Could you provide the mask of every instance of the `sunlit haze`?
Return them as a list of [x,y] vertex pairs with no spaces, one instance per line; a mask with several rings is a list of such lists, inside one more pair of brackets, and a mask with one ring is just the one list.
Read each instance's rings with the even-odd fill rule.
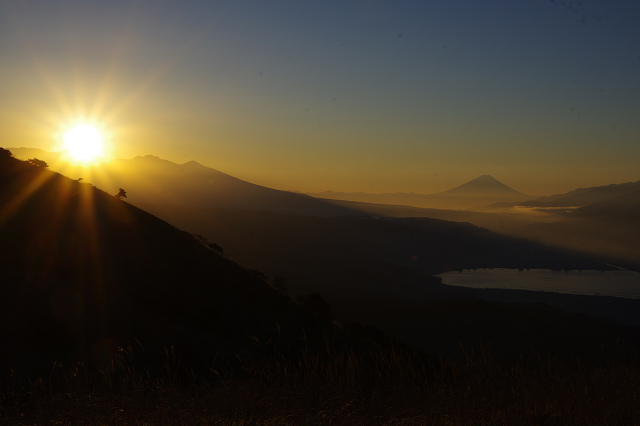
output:
[[[192,160],[256,184],[295,191],[440,192],[487,174],[526,194],[551,194],[583,187],[639,180],[640,144],[640,3],[633,1],[604,2],[500,1],[410,2],[360,1],[321,2],[277,1],[262,2],[208,1],[170,2],[140,1],[0,1],[0,88],[0,145],[56,150],[60,142],[60,125],[78,117],[94,117],[110,131],[110,156],[124,158],[151,154],[180,164]],[[84,151],[73,154],[83,161],[95,154]]]

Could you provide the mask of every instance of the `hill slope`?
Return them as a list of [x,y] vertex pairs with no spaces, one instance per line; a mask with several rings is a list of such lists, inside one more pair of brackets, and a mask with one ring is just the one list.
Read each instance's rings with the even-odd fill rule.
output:
[[[163,345],[173,344],[187,366],[211,365],[216,352],[222,358],[240,353],[262,353],[264,343],[284,341],[289,348],[312,346],[324,333],[336,335],[332,325],[309,316],[253,273],[211,251],[188,234],[147,213],[96,188],[11,158],[3,158],[0,167],[0,286],[0,340],[6,345],[0,356],[0,369],[13,368],[23,372],[49,371],[54,360],[66,363],[81,361],[91,363],[108,358],[119,345],[131,344],[137,338],[149,354],[161,352]],[[308,329],[304,342],[302,326]]]
[[567,213],[561,220],[549,223],[539,223],[528,225],[520,231],[523,236],[533,239],[576,249],[596,254],[619,266],[640,272],[640,191],[635,191],[584,206]]
[[573,211],[573,216],[587,218],[595,219],[603,221],[616,221],[623,222],[636,228],[640,227],[640,191],[635,191],[611,198],[582,207]]

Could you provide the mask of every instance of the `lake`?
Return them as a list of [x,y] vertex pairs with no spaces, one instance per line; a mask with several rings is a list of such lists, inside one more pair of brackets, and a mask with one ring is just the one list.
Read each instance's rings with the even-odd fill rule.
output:
[[515,289],[547,291],[575,294],[616,296],[617,297],[640,298],[640,273],[625,270],[607,271],[557,271],[547,270],[487,269],[480,269],[476,270],[465,270],[461,272],[454,271],[440,274],[444,284],[475,288],[492,288]]

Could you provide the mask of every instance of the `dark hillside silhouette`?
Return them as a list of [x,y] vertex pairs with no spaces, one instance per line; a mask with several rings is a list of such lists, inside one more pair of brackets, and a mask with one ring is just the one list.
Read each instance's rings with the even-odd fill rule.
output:
[[109,357],[121,345],[141,343],[147,354],[162,353],[163,345],[173,345],[184,366],[212,366],[217,353],[219,363],[243,354],[262,354],[267,341],[291,350],[325,346],[324,334],[334,336],[336,345],[344,339],[342,333],[331,324],[307,313],[253,273],[217,254],[186,233],[149,214],[94,187],[5,156],[0,161],[0,281],[0,339],[3,343],[0,365],[2,375],[12,368],[25,374],[49,371],[55,360],[67,365],[80,360],[92,365]]
[[602,221],[623,223],[636,227],[640,227],[640,190],[636,191],[630,192],[576,209],[572,214],[574,217],[596,219]]

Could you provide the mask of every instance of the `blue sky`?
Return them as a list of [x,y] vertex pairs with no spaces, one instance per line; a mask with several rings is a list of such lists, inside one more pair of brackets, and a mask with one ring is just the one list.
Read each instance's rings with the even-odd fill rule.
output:
[[541,194],[587,186],[640,179],[638,168],[640,157],[640,25],[640,6],[634,1],[459,1],[435,2],[369,1],[48,1],[0,2],[0,139],[3,146],[27,146],[54,149],[67,125],[82,118],[99,123],[109,136],[110,155],[121,157],[152,154],[178,162],[197,161],[239,177],[276,188],[303,191],[437,192],[488,173],[520,191]]

